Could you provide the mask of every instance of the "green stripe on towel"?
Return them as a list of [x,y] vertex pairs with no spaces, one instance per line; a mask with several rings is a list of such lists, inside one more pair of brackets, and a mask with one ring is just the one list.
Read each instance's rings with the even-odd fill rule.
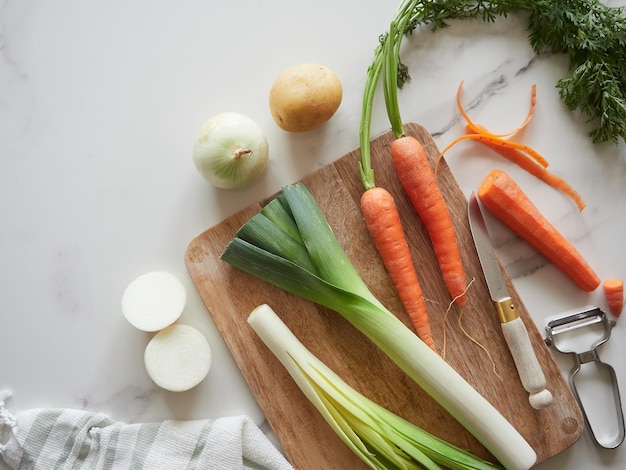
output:
[[24,442],[23,447],[22,465],[26,468],[32,468],[36,463],[47,440],[49,435],[55,424],[59,416],[63,413],[63,409],[50,409],[48,410],[42,410],[37,416],[33,422],[32,426]]
[[131,463],[131,468],[142,468],[146,458],[150,451],[153,443],[161,426],[161,423],[147,423],[140,426]]

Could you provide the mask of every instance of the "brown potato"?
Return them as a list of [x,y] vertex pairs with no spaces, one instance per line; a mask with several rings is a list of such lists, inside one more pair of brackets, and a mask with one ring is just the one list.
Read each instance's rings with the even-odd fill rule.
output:
[[282,72],[275,81],[270,91],[269,100],[270,108],[273,118],[279,127],[289,132],[299,132],[311,130],[320,126],[329,120],[335,113],[339,107],[342,100],[342,85],[336,74],[328,68],[318,64],[305,63],[295,65]]

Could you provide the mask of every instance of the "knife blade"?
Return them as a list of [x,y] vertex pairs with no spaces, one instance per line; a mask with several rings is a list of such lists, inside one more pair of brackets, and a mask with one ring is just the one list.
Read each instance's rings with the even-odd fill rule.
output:
[[490,295],[500,321],[504,337],[510,351],[523,387],[529,394],[529,402],[534,409],[542,409],[553,403],[553,396],[547,388],[546,380],[530,340],[527,329],[515,309],[515,305],[511,297],[499,262],[491,241],[482,210],[476,195],[472,191],[468,206],[469,225]]

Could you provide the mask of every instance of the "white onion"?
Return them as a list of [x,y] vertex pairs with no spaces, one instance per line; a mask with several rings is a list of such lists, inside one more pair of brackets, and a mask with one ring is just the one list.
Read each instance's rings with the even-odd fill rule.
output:
[[199,384],[208,374],[211,364],[211,349],[205,337],[197,330],[191,326],[180,324],[174,324],[157,333],[148,344],[145,350],[144,357],[145,366],[148,374],[155,384],[164,389],[175,392],[180,392],[188,390]]
[[268,144],[262,129],[256,122],[244,115],[233,112],[226,112],[217,115],[205,122],[202,126],[194,144],[192,156],[194,164],[201,175],[208,181],[217,187],[229,189],[244,186],[257,177],[266,167],[268,159]]
[[186,290],[183,284],[173,275],[167,272],[156,271],[141,275],[130,283],[123,293],[121,302],[122,312],[126,319],[134,326],[140,330],[149,332],[158,331],[172,324],[182,315],[186,302]]

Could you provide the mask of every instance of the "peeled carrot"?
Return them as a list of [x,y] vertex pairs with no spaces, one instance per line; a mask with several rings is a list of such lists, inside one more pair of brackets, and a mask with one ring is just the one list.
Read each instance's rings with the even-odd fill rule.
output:
[[412,203],[417,213],[428,231],[444,282],[452,299],[462,306],[466,304],[466,279],[455,232],[450,215],[437,183],[424,149],[418,140],[410,136],[406,136],[394,140],[391,145],[391,154],[396,173],[405,191]]
[[625,302],[624,295],[624,281],[620,279],[608,279],[603,282],[603,287],[607,304],[610,310],[616,317],[620,316]]
[[361,208],[366,224],[405,309],[418,335],[428,346],[437,351],[433,339],[423,294],[404,233],[397,208],[392,195],[382,187],[375,187],[364,192],[361,197]]
[[584,258],[568,240],[547,220],[512,178],[502,171],[497,169],[489,173],[478,189],[478,197],[484,205],[492,214],[564,272],[581,289],[588,292],[595,290],[600,285],[600,279]]

